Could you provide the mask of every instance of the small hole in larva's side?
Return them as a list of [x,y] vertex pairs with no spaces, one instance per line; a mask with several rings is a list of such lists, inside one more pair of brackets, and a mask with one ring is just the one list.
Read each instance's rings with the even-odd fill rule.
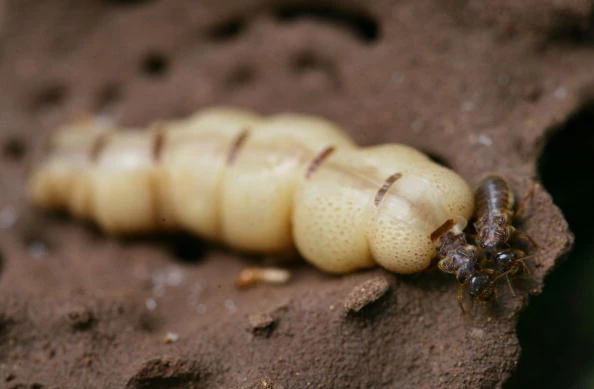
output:
[[311,19],[318,20],[349,31],[357,38],[362,41],[367,43],[371,43],[377,40],[380,34],[380,29],[378,24],[374,18],[367,14],[362,10],[356,10],[340,7],[337,4],[333,6],[321,5],[313,2],[310,4],[301,4],[284,6],[276,9],[275,16],[279,22],[289,22],[300,19]]
[[141,60],[140,67],[142,72],[147,75],[153,77],[158,77],[163,76],[167,73],[169,65],[169,61],[164,55],[157,53],[149,53]]
[[68,92],[66,86],[59,84],[51,84],[53,85],[48,85],[42,88],[34,97],[32,107],[34,111],[43,111],[59,107],[63,104],[67,96]]
[[25,141],[19,137],[13,136],[5,139],[2,145],[2,154],[6,159],[17,162],[22,160],[25,155],[27,151],[27,146]]
[[251,83],[255,80],[256,76],[254,69],[248,66],[242,66],[235,69],[230,73],[228,75],[223,82],[225,89],[230,90],[238,89]]
[[[575,246],[566,261],[560,264],[548,277],[542,294],[531,299],[530,304],[520,316],[518,327],[518,335],[522,350],[517,369],[506,385],[505,389],[513,389],[529,387],[547,388],[564,387],[591,387],[591,370],[594,360],[591,352],[594,341],[594,333],[590,330],[576,332],[576,328],[594,328],[594,317],[591,313],[594,305],[594,294],[584,292],[592,290],[592,278],[594,274],[594,208],[592,204],[594,197],[594,134],[591,127],[594,122],[594,100],[590,100],[559,124],[549,130],[538,161],[538,171],[542,185],[551,195],[555,204],[560,208],[575,236]],[[526,217],[530,217],[530,202],[527,203]],[[543,226],[544,230],[558,228],[555,226]],[[542,245],[545,252],[548,241],[542,241]]]
[[221,24],[216,25],[207,31],[207,35],[211,40],[216,41],[224,41],[231,40],[236,38],[244,31],[245,27],[245,22],[240,19],[233,19]]

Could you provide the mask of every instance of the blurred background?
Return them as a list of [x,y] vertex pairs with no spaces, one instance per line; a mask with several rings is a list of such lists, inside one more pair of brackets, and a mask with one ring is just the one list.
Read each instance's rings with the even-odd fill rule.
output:
[[551,129],[551,134],[539,158],[539,175],[542,183],[552,195],[556,203],[562,210],[575,236],[575,248],[552,274],[547,277],[544,292],[531,300],[530,306],[521,314],[518,330],[522,351],[518,368],[507,384],[506,388],[540,387],[545,388],[594,388],[594,298],[594,207],[591,203],[594,199],[594,122],[594,102],[587,102],[563,123]]

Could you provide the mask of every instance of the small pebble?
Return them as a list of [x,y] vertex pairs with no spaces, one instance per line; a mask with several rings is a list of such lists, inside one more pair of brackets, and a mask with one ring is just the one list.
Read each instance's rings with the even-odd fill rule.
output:
[[[268,377],[263,377],[245,384],[240,387],[242,389],[284,389],[284,387],[270,378]],[[307,387],[311,387],[308,384]]]
[[251,328],[251,332],[256,335],[269,335],[276,325],[276,321],[269,313],[259,312],[248,315],[248,320]]
[[155,299],[151,298],[150,298],[145,301],[146,308],[150,311],[154,311],[157,307],[157,303]]
[[247,267],[242,270],[235,282],[236,286],[243,288],[252,286],[258,283],[279,284],[285,284],[291,279],[291,273],[286,269],[271,267]]
[[93,315],[89,309],[81,306],[82,307],[76,307],[70,310],[67,314],[67,318],[70,325],[73,329],[80,330],[84,330],[89,328],[92,324],[94,320]]
[[167,333],[164,338],[164,342],[167,344],[175,343],[175,342],[179,341],[180,336],[176,333],[171,332],[167,332]]
[[477,328],[471,328],[469,332],[470,337],[477,339],[481,339],[484,338],[485,334],[485,332],[483,329]]
[[383,277],[375,277],[364,282],[354,288],[353,289],[346,298],[344,302],[345,311],[352,313],[358,313],[364,308],[374,303],[386,294],[390,287],[389,282]]

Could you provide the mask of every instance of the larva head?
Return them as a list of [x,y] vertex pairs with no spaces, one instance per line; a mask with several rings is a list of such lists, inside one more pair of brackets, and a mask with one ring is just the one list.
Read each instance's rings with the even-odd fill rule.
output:
[[408,274],[422,271],[430,265],[432,259],[435,255],[435,245],[431,239],[423,220],[419,218],[414,207],[406,200],[393,196],[386,196],[377,209],[375,218],[369,227],[368,240],[375,262],[388,270],[398,273]]
[[428,267],[435,254],[435,242],[431,240],[432,233],[450,219],[463,226],[472,213],[473,207],[473,198],[471,189],[462,178],[452,171],[432,162],[427,156],[407,146],[392,144],[382,146],[366,148],[361,151],[366,162],[374,166],[377,172],[373,175],[381,177],[376,184],[376,191],[386,183],[386,178],[398,172],[398,177],[380,197],[375,218],[369,228],[368,238],[373,255],[378,264],[392,271],[400,273],[412,273],[421,271]]

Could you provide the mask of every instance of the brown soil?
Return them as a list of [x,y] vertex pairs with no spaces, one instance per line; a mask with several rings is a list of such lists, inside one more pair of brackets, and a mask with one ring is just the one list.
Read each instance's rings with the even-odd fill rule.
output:
[[123,241],[104,236],[93,228],[57,215],[45,215],[29,206],[24,194],[25,177],[54,127],[86,111],[111,115],[126,124],[145,125],[156,119],[181,117],[209,104],[241,105],[265,113],[292,111],[320,114],[344,126],[361,145],[397,141],[421,148],[474,182],[487,170],[508,174],[518,194],[525,193],[536,173],[536,161],[550,130],[593,96],[594,51],[586,49],[594,40],[590,1],[499,1],[496,7],[481,1],[444,0],[308,1],[167,1],[65,0],[46,2],[15,0],[0,2],[0,259],[0,387],[17,388],[369,388],[498,387],[511,375],[520,353],[515,327],[520,309],[543,288],[543,278],[570,247],[572,239],[563,217],[543,188],[537,191],[522,226],[540,245],[537,254],[530,262],[530,278],[514,280],[517,298],[501,283],[496,304],[475,304],[462,316],[455,301],[456,280],[434,271],[405,278],[378,269],[341,277],[329,276],[305,264],[294,265],[290,284],[237,290],[233,281],[243,267],[263,261],[181,236]]

